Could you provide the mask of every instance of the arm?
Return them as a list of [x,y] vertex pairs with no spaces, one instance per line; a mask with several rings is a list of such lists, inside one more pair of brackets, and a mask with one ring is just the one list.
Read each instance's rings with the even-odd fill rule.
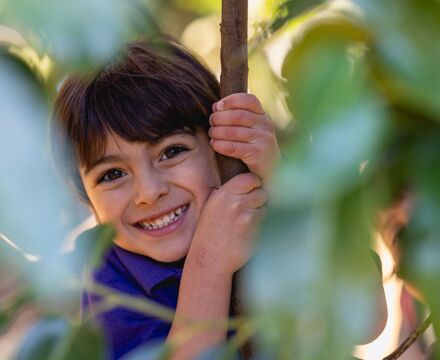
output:
[[[179,293],[179,297],[176,312],[176,317],[184,317],[193,320],[212,320],[224,323],[228,319],[229,311],[229,304],[232,280],[231,274],[214,274],[209,267],[200,263],[197,259],[190,258],[185,266]],[[213,346],[220,344],[226,340],[226,328],[219,328],[215,330],[197,332],[194,336],[191,336],[191,331],[194,327],[195,323],[182,324],[178,322],[174,322],[169,333],[168,340],[177,340],[177,349],[173,354],[172,360],[194,359],[200,353],[208,349]],[[183,343],[179,344],[178,336],[183,336]]]
[[[182,317],[192,320],[228,320],[232,275],[246,263],[251,256],[256,230],[263,214],[262,207],[267,199],[267,194],[261,187],[261,180],[252,173],[238,175],[212,193],[205,205],[197,226],[184,267],[176,311],[176,318]],[[211,347],[224,341],[227,333],[226,327],[210,330],[204,330],[191,337],[191,331],[195,323],[182,323],[177,320],[173,323],[167,340],[176,341],[181,336],[186,336],[190,333],[189,340],[179,344],[173,355],[174,360],[194,359],[197,355]]]
[[[233,274],[247,262],[252,253],[253,243],[260,221],[264,214],[263,207],[267,200],[267,194],[261,187],[269,182],[274,164],[279,156],[279,151],[273,124],[264,112],[260,103],[255,96],[248,94],[234,94],[224,98],[213,105],[213,113],[210,118],[211,128],[209,134],[211,138],[211,145],[216,152],[242,160],[249,168],[251,173],[237,175],[212,194],[205,205],[194,236],[184,267],[176,312],[177,317],[181,316],[197,320],[228,320],[232,279]],[[222,343],[226,338],[226,327],[200,332],[178,347],[173,356],[174,360],[193,359],[198,354],[212,346]],[[191,329],[191,325],[174,322],[167,340],[172,340]]]

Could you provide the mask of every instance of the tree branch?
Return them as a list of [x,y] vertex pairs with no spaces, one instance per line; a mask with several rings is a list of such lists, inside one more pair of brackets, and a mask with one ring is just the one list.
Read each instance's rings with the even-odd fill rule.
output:
[[384,358],[382,359],[385,360],[394,360],[399,358],[417,339],[420,335],[422,335],[432,322],[431,317],[432,316],[428,316],[419,326],[419,327],[415,329],[399,347],[392,353]]

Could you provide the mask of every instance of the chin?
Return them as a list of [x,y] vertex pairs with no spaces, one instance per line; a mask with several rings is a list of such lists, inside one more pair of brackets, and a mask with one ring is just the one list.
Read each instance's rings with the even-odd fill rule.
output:
[[183,252],[169,254],[171,253],[163,254],[161,254],[157,256],[150,256],[155,260],[161,262],[167,263],[176,262],[181,260],[187,256],[188,251],[181,251]]

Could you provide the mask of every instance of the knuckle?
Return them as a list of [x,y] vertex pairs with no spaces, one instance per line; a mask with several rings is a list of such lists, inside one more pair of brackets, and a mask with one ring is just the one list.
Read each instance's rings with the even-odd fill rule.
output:
[[218,121],[218,113],[212,113],[210,116],[210,122],[212,125],[216,125]]
[[237,145],[229,142],[230,143],[226,143],[225,148],[225,152],[231,155],[235,155],[237,151]]
[[237,130],[232,127],[226,127],[224,130],[224,136],[229,139],[231,139],[236,138],[237,134]]
[[239,124],[243,121],[241,120],[246,118],[246,113],[244,110],[238,109],[234,111],[233,110],[233,114],[231,120],[232,123],[237,125],[238,124]]
[[208,133],[209,137],[214,138],[212,137],[216,137],[216,128],[211,126],[208,130]]

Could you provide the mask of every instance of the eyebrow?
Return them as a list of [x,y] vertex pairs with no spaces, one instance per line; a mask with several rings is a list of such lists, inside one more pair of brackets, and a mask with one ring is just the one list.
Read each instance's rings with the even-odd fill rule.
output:
[[[85,167],[84,176],[88,175],[94,168],[100,165],[116,162],[122,161],[124,160],[121,156],[115,155],[106,155],[108,156],[103,156],[99,158],[92,162],[89,166]],[[160,137],[158,140],[153,143],[150,144],[154,146],[156,145],[160,145],[165,142],[167,138],[172,137],[185,137],[185,135],[195,135],[190,131],[181,130],[171,134]]]
[[104,156],[97,159],[88,166],[85,168],[84,175],[88,175],[94,168],[100,165],[106,164],[109,163],[118,162],[123,160],[123,158],[119,156],[115,155],[107,155],[109,156]]

